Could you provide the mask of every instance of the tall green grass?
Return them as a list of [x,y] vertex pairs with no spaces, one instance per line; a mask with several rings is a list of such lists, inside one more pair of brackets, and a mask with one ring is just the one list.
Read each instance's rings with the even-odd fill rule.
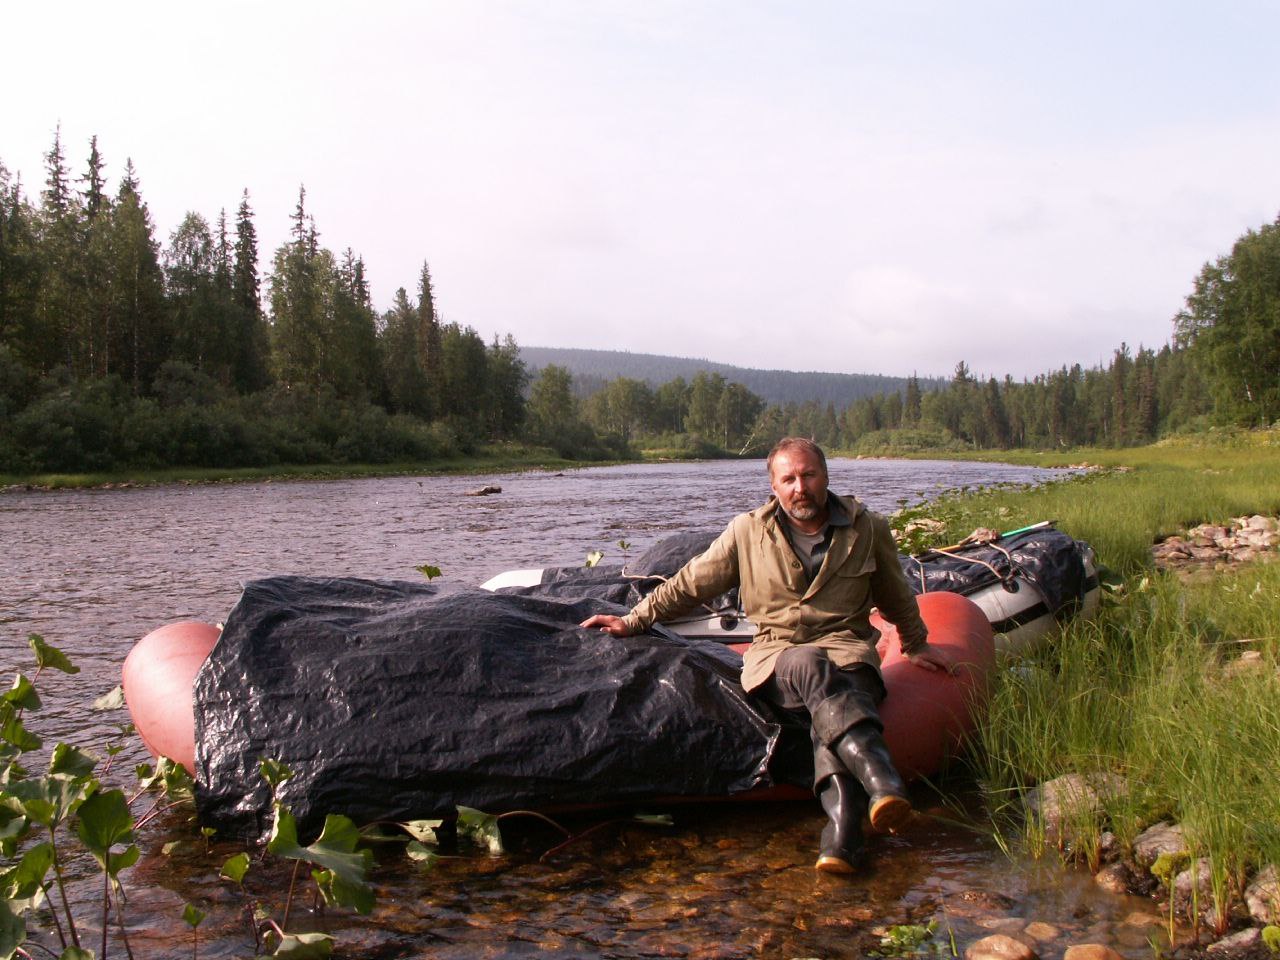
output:
[[1205,446],[1186,444],[1147,447],[1123,451],[1079,451],[1050,458],[1033,453],[1009,458],[1020,462],[1043,461],[1047,467],[1086,462],[1104,467],[1069,480],[1029,489],[1007,487],[947,498],[913,510],[945,521],[945,539],[954,543],[979,525],[1008,530],[1046,519],[1056,519],[1060,528],[1091,544],[1104,564],[1123,575],[1136,574],[1150,567],[1150,547],[1155,541],[1201,522],[1224,522],[1235,516],[1258,512],[1275,515],[1280,509],[1280,443],[1273,444]]
[[[950,536],[962,536],[973,523],[1009,529],[1042,518],[1058,518],[1063,529],[1092,543],[1103,562],[1118,571],[1097,618],[1068,625],[1059,638],[999,671],[989,713],[972,760],[989,795],[998,825],[1019,824],[1032,846],[1042,839],[1035,817],[1022,819],[1022,799],[1032,786],[1069,773],[1117,776],[1121,789],[1103,793],[1100,810],[1083,806],[1067,818],[1064,838],[1075,852],[1096,861],[1104,828],[1128,845],[1151,823],[1165,818],[1183,825],[1191,856],[1207,858],[1212,876],[1212,909],[1223,919],[1253,869],[1280,859],[1280,562],[1251,564],[1191,582],[1150,569],[1151,540],[1191,524],[1257,512],[1275,514],[1280,505],[1280,449],[1261,445],[1212,449],[1185,447],[1130,452],[1130,471],[1102,473],[1032,491],[997,491],[954,500],[943,509]],[[1237,670],[1230,666],[1247,650],[1261,655],[1253,670]]]

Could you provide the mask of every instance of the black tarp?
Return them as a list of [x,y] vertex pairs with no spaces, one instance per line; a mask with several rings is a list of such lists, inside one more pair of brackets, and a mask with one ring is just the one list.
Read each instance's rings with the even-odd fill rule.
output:
[[900,561],[908,582],[916,593],[944,591],[968,595],[998,582],[1015,591],[1020,582],[1030,583],[1040,591],[1049,612],[1065,615],[1075,611],[1089,588],[1097,585],[1089,582],[1084,560],[1087,545],[1050,526],[1002,537],[993,543],[969,545],[949,553],[927,552],[917,557],[901,556]]
[[[221,637],[195,683],[197,804],[201,821],[231,835],[260,836],[270,825],[270,794],[258,771],[263,756],[278,760],[295,771],[279,790],[306,834],[317,832],[326,813],[343,813],[360,822],[444,816],[460,804],[490,811],[620,802],[670,795],[724,796],[773,782],[780,724],[738,686],[740,657],[712,642],[686,640],[664,630],[625,639],[575,626],[594,612],[624,613],[621,607],[592,599],[574,602],[405,582],[281,577],[250,582],[228,617]],[[786,779],[805,784],[810,772],[800,768]]]

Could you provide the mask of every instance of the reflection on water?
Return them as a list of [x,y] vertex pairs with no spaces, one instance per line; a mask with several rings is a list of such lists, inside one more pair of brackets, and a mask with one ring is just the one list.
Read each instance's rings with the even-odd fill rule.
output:
[[[769,490],[759,461],[621,466],[568,472],[172,487],[82,492],[10,492],[0,496],[0,648],[9,671],[27,665],[26,634],[39,631],[85,669],[78,678],[50,677],[36,728],[48,738],[90,745],[106,740],[117,718],[87,715],[85,703],[118,683],[120,666],[133,640],[161,623],[183,618],[223,619],[247,579],[278,573],[414,579],[416,564],[437,564],[451,582],[474,584],[510,567],[580,564],[589,549],[604,549],[607,562],[622,560],[621,539],[636,553],[672,530],[719,528],[735,513],[762,503]],[[906,837],[879,838],[869,846],[868,871],[852,880],[817,875],[811,868],[822,818],[815,803],[678,809],[672,828],[619,822],[596,829],[543,862],[539,856],[559,841],[532,821],[512,824],[510,856],[492,859],[467,850],[427,874],[393,851],[379,851],[379,905],[372,921],[332,914],[327,920],[349,956],[500,957],[855,957],[876,946],[883,926],[936,920],[963,945],[991,931],[1044,936],[1040,956],[1057,957],[1070,942],[1104,941],[1128,957],[1149,957],[1150,916],[1141,903],[1098,893],[1089,878],[1051,865],[1011,864],[985,834],[954,821],[982,822],[980,811],[943,810]],[[197,902],[211,914],[200,928],[200,956],[233,958],[253,952],[240,894],[216,878],[217,866],[235,850],[216,845],[208,854],[179,822],[161,819],[144,837],[145,858],[126,876],[135,957],[165,957],[189,949],[190,933],[180,917],[184,902]],[[987,464],[834,460],[832,489],[855,493],[884,513],[959,486],[1044,480],[1054,472]],[[288,877],[252,872],[248,887],[280,904]],[[126,769],[145,756],[137,744],[115,761]],[[971,789],[950,788],[947,805],[967,802]],[[474,498],[466,492],[490,483],[503,493]],[[185,836],[185,845],[166,857],[160,846]],[[97,889],[76,887],[78,900],[91,903]]]

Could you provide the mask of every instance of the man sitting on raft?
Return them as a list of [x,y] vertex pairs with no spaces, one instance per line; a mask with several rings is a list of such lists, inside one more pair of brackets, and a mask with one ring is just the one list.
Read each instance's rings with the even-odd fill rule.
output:
[[927,629],[903,574],[887,521],[852,498],[829,495],[826,457],[818,445],[804,438],[783,438],[771,450],[767,462],[773,498],[758,510],[738,515],[704,553],[690,561],[624,617],[596,614],[581,624],[619,637],[640,633],[738,585],[744,610],[758,631],[744,657],[741,685],[786,710],[807,714],[814,746],[814,789],[828,816],[815,869],[833,873],[853,873],[862,844],[861,821],[867,815],[876,832],[896,831],[912,817],[912,808],[884,741],[877,707],[885,695],[876,646],[879,635],[868,619],[872,606],[897,627],[904,655],[913,664],[927,670],[954,670],[948,654],[927,642]]

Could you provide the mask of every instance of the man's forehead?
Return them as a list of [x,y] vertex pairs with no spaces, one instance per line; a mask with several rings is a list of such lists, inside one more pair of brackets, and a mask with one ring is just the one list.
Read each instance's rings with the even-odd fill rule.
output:
[[823,469],[821,462],[817,456],[808,451],[801,449],[784,450],[775,455],[770,471],[771,477],[796,473],[813,472],[822,473]]

